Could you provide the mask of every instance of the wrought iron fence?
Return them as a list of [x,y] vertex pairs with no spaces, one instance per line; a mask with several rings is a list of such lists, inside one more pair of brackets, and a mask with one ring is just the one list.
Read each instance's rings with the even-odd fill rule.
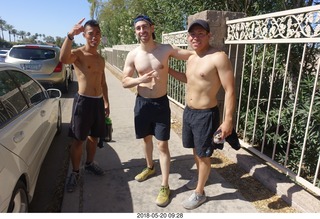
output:
[[320,112],[319,108],[320,102],[319,77],[320,6],[313,6],[298,9],[227,21],[228,31],[225,43],[229,45],[229,53],[244,46],[244,54],[236,52],[237,56],[243,57],[243,67],[241,72],[234,72],[241,75],[241,82],[237,113],[237,131],[241,134],[242,145],[270,163],[303,185],[319,195],[320,179],[319,171],[320,161]]

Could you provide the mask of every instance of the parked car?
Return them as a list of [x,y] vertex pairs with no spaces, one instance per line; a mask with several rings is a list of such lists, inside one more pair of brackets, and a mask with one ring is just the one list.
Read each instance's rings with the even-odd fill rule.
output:
[[59,61],[60,49],[58,46],[44,45],[37,45],[30,44],[26,45],[16,45],[11,48],[6,57],[5,62],[13,64],[20,68],[24,70],[29,74],[35,79],[39,81],[45,88],[58,88],[64,93],[68,93],[69,84],[73,79],[73,71],[64,64]]
[[5,62],[5,58],[9,50],[5,49],[1,49],[3,50],[0,50],[0,62]]
[[55,136],[61,132],[62,113],[61,112],[61,91],[58,89],[50,88],[46,90],[39,82],[31,77],[24,71],[14,66],[4,63],[0,63],[0,212],[28,212],[29,204],[32,200],[41,166],[49,148]]

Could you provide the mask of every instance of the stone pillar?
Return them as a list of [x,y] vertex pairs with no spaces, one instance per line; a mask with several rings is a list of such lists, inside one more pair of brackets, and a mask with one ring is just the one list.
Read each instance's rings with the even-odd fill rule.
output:
[[[238,54],[236,52],[236,45],[226,45],[224,42],[227,37],[227,28],[226,21],[245,17],[245,13],[239,12],[217,11],[211,10],[207,10],[195,14],[188,17],[188,26],[193,21],[197,19],[201,19],[206,20],[209,24],[212,37],[210,41],[210,45],[227,53],[233,66],[235,75],[236,105],[236,109],[237,111],[237,106],[239,94],[240,81],[241,77],[243,61],[244,49],[244,45],[239,45]],[[223,118],[224,104],[224,91],[222,87],[218,92],[217,96],[220,113],[220,118],[222,123]],[[236,114],[235,112],[233,121],[236,122]],[[231,49],[229,49],[229,46],[232,46]]]

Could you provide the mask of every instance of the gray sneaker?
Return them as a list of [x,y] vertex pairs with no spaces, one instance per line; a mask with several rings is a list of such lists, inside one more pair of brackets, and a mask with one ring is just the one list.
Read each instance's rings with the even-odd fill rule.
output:
[[78,183],[80,178],[80,174],[75,172],[72,172],[70,175],[66,186],[67,192],[74,192],[75,189]]
[[206,201],[206,200],[205,192],[204,191],[203,195],[201,195],[195,192],[193,192],[193,194],[186,200],[182,203],[183,207],[189,210],[190,210],[194,209],[198,207]]
[[193,190],[196,189],[198,181],[198,178],[197,177],[193,177],[186,185],[186,186],[189,190]]
[[88,165],[85,165],[85,170],[90,173],[92,173],[96,175],[103,176],[101,175],[105,175],[105,171],[94,162],[92,162]]

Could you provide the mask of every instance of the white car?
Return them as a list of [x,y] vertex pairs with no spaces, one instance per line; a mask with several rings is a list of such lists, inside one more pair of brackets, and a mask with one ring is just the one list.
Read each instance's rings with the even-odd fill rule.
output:
[[5,62],[5,59],[7,54],[9,50],[0,50],[0,63],[3,62]]
[[48,45],[30,44],[25,45],[14,45],[7,54],[5,60],[6,64],[7,63],[13,64],[20,68],[24,70],[32,77],[38,81],[46,88],[56,88],[60,89],[64,93],[68,93],[69,85],[73,79],[73,72],[67,65],[62,63],[59,59],[61,47]]
[[0,63],[0,212],[28,212],[29,204],[32,200],[41,166],[54,137],[61,132],[61,124],[62,120],[61,109],[61,92],[57,89],[51,89],[45,90],[40,83],[35,80],[22,70],[9,64],[4,63]]

